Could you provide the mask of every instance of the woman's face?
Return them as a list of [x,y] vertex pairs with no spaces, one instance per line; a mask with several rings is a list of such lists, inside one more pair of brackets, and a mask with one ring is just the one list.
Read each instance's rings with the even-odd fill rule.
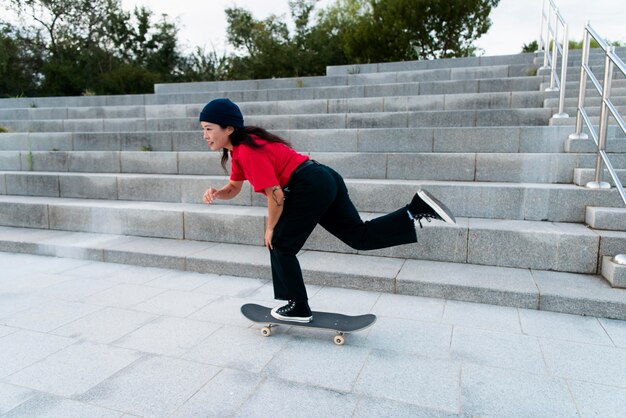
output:
[[232,150],[232,145],[229,136],[234,131],[233,127],[229,126],[224,129],[220,125],[208,122],[201,121],[200,123],[203,133],[203,137],[206,141],[208,145],[211,149],[215,151],[224,148]]

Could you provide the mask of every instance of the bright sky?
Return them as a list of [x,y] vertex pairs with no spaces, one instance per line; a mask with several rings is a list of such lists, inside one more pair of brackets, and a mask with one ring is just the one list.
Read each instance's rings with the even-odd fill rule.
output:
[[[290,20],[288,0],[121,0],[126,9],[131,9],[136,5],[146,5],[156,14],[165,13],[178,22],[181,29],[179,40],[190,49],[196,46],[206,47],[208,51],[213,48],[220,52],[227,49],[225,8],[236,6],[250,10],[256,19],[262,19],[272,14],[284,16],[286,21]],[[484,55],[494,55],[513,54],[521,51],[522,45],[539,38],[541,11],[543,0],[501,0],[490,16],[493,23],[489,32],[477,41],[477,46],[484,50]],[[626,0],[553,0],[569,26],[570,39],[581,41],[585,23],[589,21],[596,31],[610,41],[619,41],[626,42],[626,31],[624,23],[626,19]],[[334,2],[334,0],[320,0],[317,7],[323,7]]]

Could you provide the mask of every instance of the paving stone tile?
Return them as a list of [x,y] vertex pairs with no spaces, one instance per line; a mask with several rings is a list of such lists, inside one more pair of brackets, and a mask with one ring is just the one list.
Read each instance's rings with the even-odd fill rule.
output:
[[203,308],[188,317],[189,319],[193,319],[228,325],[244,327],[248,327],[253,323],[242,315],[240,309],[243,304],[248,303],[246,299],[227,297],[221,297],[211,302]]
[[5,336],[19,331],[19,329],[11,327],[0,325],[0,338],[1,338]]
[[517,308],[470,303],[450,300],[446,302],[443,317],[443,322],[455,325],[510,332],[520,333],[521,329],[519,320],[519,316]]
[[445,300],[441,299],[430,298],[382,293],[380,297],[372,309],[371,312],[379,316],[384,316],[398,318],[419,320],[420,321],[441,321],[444,310]]
[[49,298],[41,296],[36,296],[28,293],[22,294],[18,294],[11,292],[0,292],[0,318],[6,317],[14,313],[26,310],[34,306],[43,305],[49,302]]
[[319,311],[337,312],[350,315],[358,315],[371,312],[373,307],[380,296],[380,292],[373,292],[350,289],[346,289],[331,287],[323,287],[314,295],[309,297],[309,302],[312,309]]
[[388,351],[374,351],[368,359],[354,387],[354,392],[359,393],[372,397],[381,397],[396,401],[417,405],[428,408],[451,412],[457,412],[459,408],[458,401],[459,397],[460,365],[451,362],[434,359],[429,359]]
[[425,418],[457,418],[465,415],[455,413],[435,410],[422,407],[415,405],[391,401],[389,400],[364,397],[359,402],[353,416],[355,418],[377,418],[382,417],[405,418],[412,418],[416,417]]
[[45,297],[68,301],[79,301],[98,292],[108,289],[115,286],[115,283],[106,280],[87,278],[73,278],[44,288],[35,294]]
[[195,289],[218,277],[217,275],[191,272],[171,271],[166,274],[147,282],[149,286],[175,290],[190,291]]
[[70,346],[8,377],[6,381],[13,384],[61,396],[72,397],[83,393],[120,370],[132,363],[140,357],[138,353],[125,349],[95,344],[87,342]]
[[275,330],[271,338],[264,338],[260,332],[252,328],[247,328],[224,326],[184,354],[182,358],[213,365],[252,372],[260,372],[274,356],[278,352],[285,346],[291,337]]
[[395,318],[379,317],[367,336],[366,342],[367,346],[379,349],[392,350],[404,353],[418,354],[426,357],[445,358],[449,358],[449,349],[452,336],[452,326],[445,324],[440,324],[408,320]]
[[102,309],[66,325],[56,329],[52,333],[58,335],[80,339],[82,339],[96,343],[108,344],[135,330],[156,318],[154,315],[133,311],[114,308],[102,308]]
[[113,273],[109,276],[106,276],[106,280],[118,283],[137,284],[143,284],[165,275],[171,272],[171,270],[156,268],[132,266]]
[[37,272],[27,273],[9,274],[1,280],[1,285],[2,291],[6,292],[21,293],[42,290],[50,286],[61,283],[68,280],[68,277],[62,275]]
[[599,319],[601,324],[604,328],[613,342],[617,347],[626,348],[626,321],[614,320],[606,319],[602,318]]
[[553,312],[537,311],[520,309],[519,313],[522,329],[525,334],[541,337],[566,340],[570,341],[594,344],[613,345],[608,335],[596,317],[581,317],[576,315],[564,314]]
[[337,417],[348,417],[352,415],[358,400],[357,396],[291,382],[273,379],[266,379],[257,390],[244,404],[235,416],[242,417],[274,418],[281,416],[295,416],[297,410],[297,416],[302,418]]
[[164,289],[154,288],[146,286],[127,284],[121,284],[88,297],[83,300],[84,302],[96,305],[123,308],[130,308],[155,296],[165,291]]
[[217,296],[195,292],[188,292],[172,290],[168,290],[148,300],[137,305],[132,309],[136,310],[161,315],[173,316],[182,318],[187,317],[205,306],[209,303],[217,298]]
[[522,418],[531,417],[578,417],[574,403],[564,380],[548,376],[542,376],[513,371],[466,364],[462,368],[461,389],[461,410],[465,413],[475,416],[485,416],[518,417]]
[[39,394],[22,404],[2,417],[20,418],[24,417],[35,418],[51,418],[55,417],[72,418],[118,418],[123,415],[121,412],[103,408],[47,394]]
[[618,418],[623,417],[626,410],[626,389],[593,384],[576,381],[570,381],[569,386],[581,416],[586,417],[609,418]]
[[173,417],[182,418],[195,418],[234,416],[240,407],[255,391],[258,385],[263,381],[263,377],[257,374],[227,369],[223,369],[219,374],[212,379],[197,393],[176,411]]
[[241,298],[246,297],[268,282],[266,280],[262,280],[228,276],[218,276],[209,281],[205,284],[195,289],[195,291],[214,295],[240,297]]
[[304,338],[296,338],[288,342],[282,350],[276,354],[267,366],[263,369],[262,373],[269,376],[325,388],[346,392],[350,391],[367,358],[370,351],[369,349],[350,345],[337,346],[331,342],[330,338],[324,341]]
[[0,339],[0,358],[7,359],[11,359],[11,361],[4,361],[0,362],[0,379],[18,371],[66,347],[75,342],[75,339],[28,331],[20,331],[4,337]]
[[1,415],[9,411],[36,395],[35,392],[29,389],[0,382],[0,415]]
[[74,268],[64,270],[63,274],[71,276],[83,277],[87,276],[91,278],[101,278],[105,279],[119,273],[124,270],[131,269],[131,266],[122,264],[109,263],[103,262],[90,262]]
[[102,308],[82,303],[59,301],[52,301],[14,314],[10,316],[3,318],[0,322],[6,325],[35,331],[48,332],[73,321],[83,317]]
[[76,400],[103,407],[121,411],[140,416],[163,417],[171,415],[193,395],[219,372],[219,368],[183,360],[161,357],[153,357],[140,360],[93,388],[85,394],[76,398]]
[[545,361],[550,374],[568,379],[572,379],[626,388],[626,349],[554,340],[542,339],[540,342]]
[[207,337],[218,329],[219,325],[205,322],[186,319],[162,317],[145,325],[115,342],[113,344],[117,346],[152,353],[172,356],[176,357],[180,356],[188,350],[198,344]]
[[509,369],[513,369],[538,374],[545,374],[546,372],[541,350],[537,338],[517,334],[498,332],[455,326],[452,337],[451,352],[451,358],[460,362],[481,364]]

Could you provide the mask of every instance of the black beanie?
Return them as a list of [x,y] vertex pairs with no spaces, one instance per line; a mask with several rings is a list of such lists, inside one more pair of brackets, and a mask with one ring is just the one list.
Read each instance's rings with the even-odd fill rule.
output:
[[244,128],[244,121],[243,116],[238,106],[229,99],[227,98],[218,98],[220,99],[215,99],[206,104],[202,111],[200,112],[199,119],[201,121],[213,123],[224,126],[232,126],[236,128]]

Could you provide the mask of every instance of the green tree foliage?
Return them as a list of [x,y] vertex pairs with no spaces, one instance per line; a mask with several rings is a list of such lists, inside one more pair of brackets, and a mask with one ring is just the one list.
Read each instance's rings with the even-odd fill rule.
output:
[[354,63],[377,62],[471,56],[477,51],[472,43],[489,30],[491,23],[489,17],[490,11],[499,4],[499,0],[339,0],[322,16],[322,23],[329,30],[338,35],[348,62]]

